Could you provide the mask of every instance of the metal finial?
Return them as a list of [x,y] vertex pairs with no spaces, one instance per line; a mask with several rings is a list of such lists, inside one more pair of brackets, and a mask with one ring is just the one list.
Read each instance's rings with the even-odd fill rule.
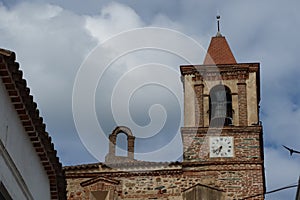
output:
[[220,29],[220,15],[218,15],[216,16],[217,20],[217,36],[221,36]]

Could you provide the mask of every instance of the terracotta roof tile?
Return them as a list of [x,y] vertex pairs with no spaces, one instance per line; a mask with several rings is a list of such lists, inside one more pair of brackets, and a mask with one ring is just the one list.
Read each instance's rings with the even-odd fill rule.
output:
[[27,86],[26,80],[23,79],[23,74],[21,70],[19,70],[19,64],[15,61],[16,57],[15,53],[4,49],[0,49],[0,77],[7,91],[12,103],[27,134],[37,154],[40,158],[41,163],[47,173],[50,184],[51,199],[64,200],[66,199],[66,183],[64,171],[62,169],[62,165],[59,161],[56,151],[49,135],[46,131],[46,126],[43,122],[43,118],[39,116],[39,111],[37,108],[37,104],[33,101],[33,97],[30,93],[30,90]]
[[83,164],[71,166],[65,166],[63,167],[64,171],[73,170],[89,169],[99,169],[99,166],[106,167],[107,167],[106,165],[100,162],[98,163]]
[[82,170],[99,169],[99,166],[101,166],[101,168],[109,168],[128,167],[138,167],[142,168],[159,167],[165,166],[166,167],[181,166],[182,164],[182,163],[177,161],[175,162],[157,162],[145,161],[135,160],[131,162],[112,163],[102,163],[100,162],[98,163],[84,164],[72,166],[65,166],[62,168],[66,171],[78,170]]
[[214,36],[216,37],[212,37],[206,56],[204,60],[204,65],[217,64],[235,64],[237,63],[233,54],[224,36]]

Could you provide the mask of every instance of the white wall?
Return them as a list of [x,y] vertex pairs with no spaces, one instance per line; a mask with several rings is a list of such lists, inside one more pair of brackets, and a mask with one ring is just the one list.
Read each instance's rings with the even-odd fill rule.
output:
[[48,177],[44,170],[39,158],[34,149],[19,119],[16,111],[11,103],[2,81],[0,81],[0,180],[4,185],[13,199],[28,199],[45,200],[50,199],[50,187]]

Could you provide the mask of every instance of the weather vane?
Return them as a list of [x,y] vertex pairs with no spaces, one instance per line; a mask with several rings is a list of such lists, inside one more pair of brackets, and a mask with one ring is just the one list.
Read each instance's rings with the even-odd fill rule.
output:
[[220,15],[218,15],[216,16],[217,20],[217,32],[218,30],[217,35],[217,36],[221,36],[220,29]]

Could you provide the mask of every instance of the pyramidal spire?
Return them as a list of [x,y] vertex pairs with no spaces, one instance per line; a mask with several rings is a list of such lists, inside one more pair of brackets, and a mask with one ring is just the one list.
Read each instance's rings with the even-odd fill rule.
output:
[[217,19],[217,34],[216,36],[211,38],[211,41],[206,55],[203,63],[204,65],[215,64],[235,64],[237,63],[233,54],[227,42],[225,37],[223,36],[222,35],[220,31],[220,17],[218,14]]

